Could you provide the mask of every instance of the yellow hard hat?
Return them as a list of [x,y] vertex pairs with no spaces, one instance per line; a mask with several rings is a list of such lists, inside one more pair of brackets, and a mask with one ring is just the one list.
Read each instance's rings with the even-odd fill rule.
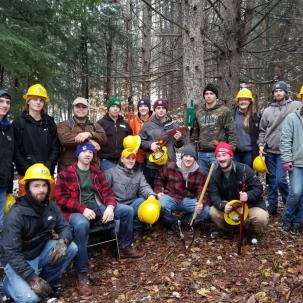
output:
[[145,223],[148,224],[153,224],[158,220],[160,216],[160,212],[161,206],[160,201],[154,198],[151,198],[146,200],[139,206],[138,211],[138,217],[140,221]]
[[137,156],[136,155],[137,151],[133,149],[129,148],[127,148],[123,150],[121,154],[122,159],[123,158],[127,158],[131,155]]
[[15,197],[11,194],[7,194],[6,197],[6,201],[4,209],[4,215],[8,215],[7,214],[10,210],[12,206],[16,203],[16,201]]
[[46,103],[50,100],[49,99],[46,89],[40,84],[35,84],[29,87],[27,93],[22,97],[26,100],[24,101],[28,101],[30,96],[37,96],[42,97],[44,98]]
[[268,170],[265,162],[262,155],[260,155],[256,157],[253,162],[253,168],[256,172],[261,173],[268,173]]
[[158,165],[165,165],[167,163],[168,159],[168,155],[166,146],[164,146],[158,151],[154,152],[149,155],[149,161],[154,163]]
[[49,182],[50,183],[54,182],[53,181],[52,177],[51,177],[49,169],[43,164],[41,163],[36,163],[28,168],[26,171],[24,178],[20,180],[20,183],[23,184],[28,180],[45,180]]
[[298,94],[297,95],[297,99],[301,101],[301,99],[303,95],[303,86],[302,86]]
[[140,136],[136,135],[135,136],[129,135],[123,139],[123,145],[125,149],[129,148],[133,149],[137,151],[139,148],[141,143],[141,139]]
[[[239,225],[241,222],[241,210],[242,212],[241,205],[241,201],[239,200],[232,200],[227,204],[233,206],[234,205],[233,209],[230,213],[224,213],[224,218],[227,223],[231,225]],[[245,202],[244,209],[244,217],[243,215],[244,220],[246,220],[248,216],[248,207],[246,203]],[[238,205],[237,207],[237,203]]]
[[255,100],[253,96],[251,91],[247,88],[241,88],[238,92],[235,98],[235,101],[238,102],[240,98],[250,99],[253,102],[255,102]]

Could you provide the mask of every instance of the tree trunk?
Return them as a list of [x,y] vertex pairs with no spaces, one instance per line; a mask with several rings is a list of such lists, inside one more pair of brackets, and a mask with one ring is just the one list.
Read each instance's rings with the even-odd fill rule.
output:
[[203,35],[204,29],[204,0],[182,0],[183,21],[183,25],[187,30],[183,32],[183,82],[184,92],[187,104],[189,104],[192,99],[196,105],[201,101],[201,87],[204,83],[204,39]]
[[[150,82],[151,78],[150,74],[151,58],[151,39],[152,17],[152,12],[150,7],[144,3],[143,6],[143,29],[142,46],[143,68],[142,66],[143,74],[143,78],[142,91],[143,95],[148,96],[150,95]],[[151,0],[147,0],[148,3],[151,4]]]
[[113,61],[113,41],[112,36],[109,32],[108,39],[106,42],[106,75],[105,92],[105,101],[106,103],[108,99],[111,94],[112,90],[112,80],[111,75],[112,77]]
[[87,27],[84,21],[81,25],[81,33],[80,48],[81,68],[81,95],[86,98],[88,98],[88,58],[87,39]]

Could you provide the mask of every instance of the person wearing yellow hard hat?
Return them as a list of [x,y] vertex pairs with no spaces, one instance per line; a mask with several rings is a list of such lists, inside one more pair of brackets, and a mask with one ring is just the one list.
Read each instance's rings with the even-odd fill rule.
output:
[[268,171],[267,177],[268,189],[268,210],[270,215],[274,216],[277,214],[278,206],[278,190],[282,198],[283,203],[286,203],[289,191],[288,181],[287,183],[286,173],[282,165],[280,146],[281,129],[281,125],[288,114],[294,112],[297,108],[301,106],[301,102],[291,100],[288,96],[289,87],[285,81],[277,81],[272,88],[272,93],[273,99],[267,108],[263,111],[259,127],[259,132],[258,145],[260,153],[265,156],[265,160]]
[[260,115],[256,112],[255,107],[255,100],[253,96],[251,91],[247,88],[241,88],[238,92],[235,98],[237,105],[234,112],[234,120],[236,132],[236,148],[234,156],[235,160],[241,163],[247,164],[252,167],[254,157],[258,155],[258,149],[257,142],[258,138],[259,128]]
[[14,136],[13,129],[9,120],[7,117],[11,106],[11,97],[9,93],[4,90],[0,90],[0,168],[1,166],[0,173],[0,233],[1,233],[3,225],[4,212],[6,201],[7,192],[9,191],[12,186],[13,174],[12,176],[13,166],[12,164],[14,152]]
[[[88,100],[82,97],[77,97],[72,104],[72,117],[65,121],[58,123],[58,138],[60,143],[62,147],[58,163],[58,171],[65,169],[75,161],[74,155],[78,144],[84,143],[88,142],[93,144],[98,152],[107,141],[107,137],[104,130],[99,123],[93,123],[89,118],[89,104]],[[94,165],[99,167],[99,159],[96,155],[93,162]]]
[[205,200],[202,205],[197,205],[197,202],[202,191],[206,177],[204,170],[197,164],[197,153],[194,146],[191,144],[186,144],[181,151],[181,159],[176,162],[170,162],[164,167],[160,171],[155,180],[155,185],[154,189],[161,204],[161,219],[164,221],[168,228],[177,231],[177,218],[174,214],[174,212],[184,212],[181,218],[181,224],[185,227],[190,224],[194,211],[196,210],[198,214],[194,224],[198,224],[207,219],[209,214],[209,207]]
[[[48,94],[45,88],[40,84],[34,84],[28,88],[27,92],[23,97],[25,101],[25,108],[21,115],[14,120],[12,124],[14,130],[15,142],[15,153],[14,160],[20,180],[24,176],[26,169],[35,163],[42,163],[47,166],[51,173],[53,175],[59,156],[60,148],[57,136],[57,128],[53,118],[46,113],[46,107],[49,100]],[[24,187],[19,182],[19,196],[25,195]],[[53,196],[53,187],[52,192],[51,196]]]
[[301,86],[301,88],[297,95],[297,100],[303,102],[303,86]]
[[[146,152],[146,166],[144,170],[144,174],[148,183],[153,187],[154,180],[156,175],[163,165],[171,161],[176,161],[176,157],[175,148],[181,148],[184,144],[184,139],[181,132],[177,131],[172,137],[168,139],[164,147],[166,150],[162,150],[163,147],[159,144],[159,141],[163,135],[167,132],[174,129],[178,128],[177,122],[173,121],[168,111],[169,103],[166,98],[160,98],[155,101],[153,105],[154,113],[149,121],[145,122],[140,132],[140,136],[142,141],[141,144],[142,149]],[[157,152],[161,152],[165,159],[162,161],[152,161],[150,155]]]
[[[233,152],[231,146],[225,142],[219,142],[216,147],[215,154],[218,166],[214,171],[208,189],[209,196],[211,201],[210,214],[212,220],[220,231],[238,231],[237,224],[229,225],[232,221],[236,222],[239,221],[236,211],[240,204],[235,203],[228,203],[233,200],[244,201],[248,208],[248,213],[246,221],[244,226],[248,236],[253,240],[252,243],[256,242],[256,237],[264,233],[267,225],[269,216],[266,210],[266,206],[262,196],[263,192],[262,184],[250,166],[237,162],[233,160]],[[225,219],[227,213],[230,220]],[[229,216],[233,211],[236,215]]]
[[283,162],[283,167],[285,171],[288,171],[290,184],[290,191],[284,210],[282,220],[282,230],[287,232],[289,231],[294,234],[298,235],[302,233],[303,229],[303,143],[303,102],[301,105],[295,112],[288,115],[285,119],[282,126],[280,142],[281,158]]
[[22,181],[25,185],[26,195],[18,199],[18,201],[8,213],[5,219],[4,227],[1,241],[3,245],[6,266],[4,270],[6,275],[3,281],[3,288],[5,295],[11,298],[16,302],[39,302],[53,295],[53,285],[58,282],[73,259],[76,255],[78,251],[77,245],[72,240],[72,229],[66,220],[57,204],[49,200],[50,190],[50,183],[53,182],[48,168],[43,163],[36,163],[28,168]]
[[113,168],[106,171],[105,174],[108,182],[115,196],[115,200],[119,203],[128,208],[133,212],[134,222],[133,226],[134,230],[141,230],[145,227],[138,219],[138,209],[141,204],[147,199],[151,199],[155,198],[155,194],[153,190],[147,182],[145,178],[141,169],[136,168],[136,154],[137,150],[129,148],[125,148],[121,154],[120,161],[117,166]]

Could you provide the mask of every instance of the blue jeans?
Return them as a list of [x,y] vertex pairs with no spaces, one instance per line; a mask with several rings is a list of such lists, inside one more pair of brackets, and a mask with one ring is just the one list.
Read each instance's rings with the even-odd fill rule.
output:
[[[56,283],[61,277],[65,270],[77,253],[78,250],[76,244],[73,242],[69,245],[64,258],[60,263],[53,265],[48,264],[49,258],[49,253],[54,246],[56,245],[57,241],[55,240],[49,240],[46,244],[39,256],[32,260],[27,261],[39,276],[51,284]],[[11,266],[7,264],[4,270],[6,275],[3,282],[4,290],[5,294],[10,297],[16,302],[19,303],[23,302],[25,303],[40,302],[40,298],[32,290],[27,282],[17,274]]]
[[293,170],[289,173],[290,181],[290,191],[285,207],[283,217],[283,223],[288,225],[295,224],[303,224],[303,167],[293,167]]
[[118,160],[112,160],[104,159],[100,159],[100,168],[104,171],[105,171],[116,166],[118,162]]
[[265,157],[267,167],[269,172],[268,177],[268,200],[269,208],[273,209],[277,208],[278,202],[278,190],[280,191],[282,198],[283,202],[285,203],[287,199],[288,195],[288,184],[286,178],[286,173],[282,165],[281,156],[277,154],[267,153],[266,158]]
[[[182,224],[186,225],[191,223],[192,216],[195,209],[197,203],[197,199],[185,198],[177,204],[176,199],[168,195],[165,195],[159,198],[161,205],[161,218],[166,224],[171,225],[177,223],[177,218],[171,213],[178,211],[185,212],[181,219]],[[200,222],[209,218],[209,206],[205,205],[202,210],[201,213],[197,215],[195,222],[196,224]]]
[[138,210],[139,206],[146,200],[143,198],[136,198],[133,202],[128,205],[133,208],[134,212],[133,225],[134,230],[140,230],[144,229],[145,225],[143,222],[139,221],[138,216]]
[[4,214],[4,210],[6,202],[6,191],[5,189],[1,189],[0,192],[0,232],[1,232],[3,228]]
[[217,162],[215,157],[214,152],[203,152],[199,151],[198,154],[198,163],[200,167],[202,167],[206,175],[207,174],[208,174],[211,164],[215,163],[215,167],[217,167]]
[[252,167],[253,159],[252,151],[244,151],[242,152],[236,151],[234,155],[235,162],[236,161],[245,164],[251,167]]
[[[75,259],[75,272],[88,272],[89,268],[89,264],[87,248],[90,230],[90,223],[88,219],[83,215],[79,213],[73,213],[70,219],[70,223],[73,227],[73,234],[74,240],[78,247],[78,253]],[[134,212],[132,207],[130,206],[117,203],[117,204],[114,210],[114,215],[115,223],[119,225],[118,239],[120,248],[124,248],[132,244],[133,240],[133,220]],[[105,206],[100,204],[101,213],[105,212]]]

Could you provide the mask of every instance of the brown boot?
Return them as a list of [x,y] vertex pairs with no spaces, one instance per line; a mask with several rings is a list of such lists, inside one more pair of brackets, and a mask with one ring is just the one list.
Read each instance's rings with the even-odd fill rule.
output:
[[141,250],[135,249],[133,245],[131,245],[125,248],[121,249],[120,250],[120,257],[121,259],[130,258],[141,258],[146,254]]
[[92,291],[89,280],[87,272],[79,272],[81,273],[77,273],[77,290],[79,295],[81,296],[88,297],[92,295]]

